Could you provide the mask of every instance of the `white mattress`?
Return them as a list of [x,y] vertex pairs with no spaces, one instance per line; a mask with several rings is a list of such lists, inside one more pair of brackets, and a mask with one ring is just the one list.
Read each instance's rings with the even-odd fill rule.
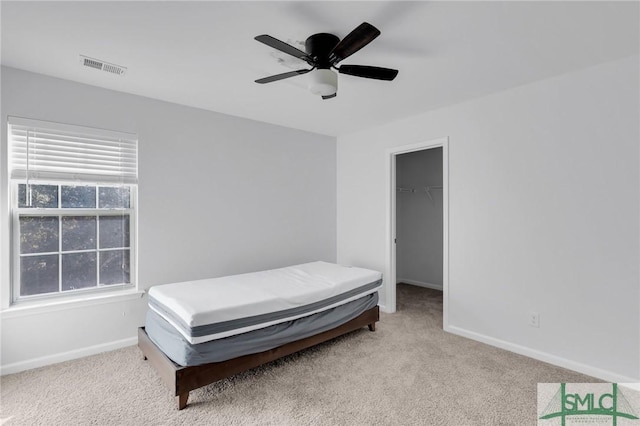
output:
[[[305,316],[335,307],[377,291],[381,284],[382,274],[377,271],[354,267],[348,267],[319,261],[284,268],[225,277],[153,286],[149,291],[149,306],[178,330],[190,343],[195,344],[243,333]],[[221,323],[239,324],[231,329],[195,336],[189,331]],[[268,321],[242,326],[244,318],[264,316]],[[271,319],[270,314],[289,310],[292,315]],[[333,299],[336,303],[322,304],[322,300]],[[371,283],[378,283],[372,289]],[[348,297],[340,297],[346,293]]]

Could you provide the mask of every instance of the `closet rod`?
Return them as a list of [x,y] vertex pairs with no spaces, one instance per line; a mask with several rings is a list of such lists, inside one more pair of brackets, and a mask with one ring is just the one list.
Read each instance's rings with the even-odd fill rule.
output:
[[[423,188],[427,194],[429,198],[433,201],[433,199],[430,193],[431,190],[441,190],[444,188],[441,186],[424,186]],[[415,188],[403,187],[396,187],[396,191],[402,193],[414,193],[418,192]]]
[[398,187],[395,189],[399,192],[404,193],[413,193],[417,191],[413,188]]

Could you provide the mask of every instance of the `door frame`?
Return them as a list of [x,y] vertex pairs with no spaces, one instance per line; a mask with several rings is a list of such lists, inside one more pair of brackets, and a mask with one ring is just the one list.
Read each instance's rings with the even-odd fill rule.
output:
[[386,245],[387,249],[385,274],[387,278],[384,285],[385,293],[385,310],[391,313],[396,311],[396,286],[397,282],[396,269],[396,246],[395,242],[397,221],[396,214],[396,156],[402,154],[442,147],[443,193],[443,322],[444,328],[448,329],[448,305],[449,283],[449,182],[448,137],[442,137],[418,143],[396,147],[388,149],[386,155],[387,159],[386,178],[387,184],[387,220]]

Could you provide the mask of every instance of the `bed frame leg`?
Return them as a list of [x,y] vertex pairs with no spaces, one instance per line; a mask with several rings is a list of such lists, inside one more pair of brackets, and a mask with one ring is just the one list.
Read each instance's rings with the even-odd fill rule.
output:
[[371,332],[374,332],[376,328],[375,321],[374,323],[368,324],[368,327]]
[[184,409],[187,405],[188,398],[189,396],[189,392],[187,392],[177,396],[178,408],[178,410],[180,410]]

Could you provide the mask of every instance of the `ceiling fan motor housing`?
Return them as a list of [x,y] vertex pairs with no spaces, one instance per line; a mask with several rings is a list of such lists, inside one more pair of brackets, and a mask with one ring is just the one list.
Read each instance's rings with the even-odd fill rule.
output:
[[327,33],[318,33],[307,38],[305,44],[305,49],[307,54],[316,60],[317,68],[322,69],[328,69],[331,67],[331,63],[329,59],[329,55],[333,49],[338,43],[340,40],[337,36]]

